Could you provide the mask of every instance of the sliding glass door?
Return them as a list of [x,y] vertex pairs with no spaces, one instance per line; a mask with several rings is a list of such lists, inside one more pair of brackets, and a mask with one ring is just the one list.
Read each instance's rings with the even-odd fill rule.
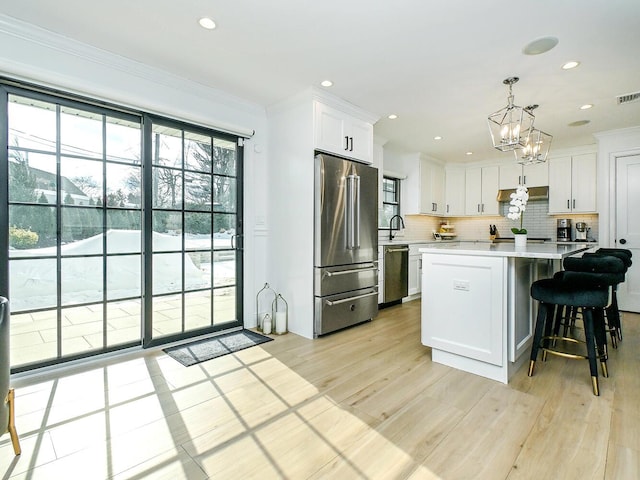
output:
[[3,130],[0,136],[2,180],[0,200],[2,231],[9,233],[2,238],[0,295],[9,297],[11,305],[11,363],[17,371],[138,345],[146,346],[241,325],[242,272],[241,237],[241,150],[235,137],[168,120],[12,87],[3,87],[0,101]]
[[238,146],[236,141],[169,121],[151,119],[146,122],[145,137],[150,145],[151,167],[147,172],[147,181],[150,186],[145,201],[147,215],[146,220],[153,235],[148,239],[148,251],[152,252],[150,269],[152,273],[146,291],[149,309],[152,313],[152,322],[148,323],[145,337],[151,345],[159,339],[182,337],[185,333],[211,328],[240,325],[239,298],[242,256],[238,255],[240,207]]

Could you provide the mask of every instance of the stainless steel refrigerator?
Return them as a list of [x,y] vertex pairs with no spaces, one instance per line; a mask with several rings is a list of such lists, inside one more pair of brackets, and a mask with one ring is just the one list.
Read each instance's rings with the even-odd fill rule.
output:
[[325,154],[317,154],[315,160],[314,268],[314,336],[318,336],[369,320],[376,316],[378,311],[378,267],[377,260],[378,238],[377,234],[378,172],[376,168],[356,162]]

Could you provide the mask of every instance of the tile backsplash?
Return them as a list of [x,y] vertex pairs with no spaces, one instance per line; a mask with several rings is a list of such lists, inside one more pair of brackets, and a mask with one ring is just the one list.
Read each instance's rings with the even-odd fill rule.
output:
[[[519,227],[519,221],[510,220],[506,216],[509,206],[508,202],[501,202],[500,207],[500,216],[449,217],[447,218],[424,215],[406,215],[405,220],[405,230],[398,233],[395,238],[407,240],[433,240],[433,230],[437,231],[441,222],[447,221],[454,226],[457,234],[457,240],[489,240],[489,224],[496,225],[499,237],[513,237],[511,227]],[[574,214],[548,215],[548,200],[536,200],[528,202],[523,219],[523,228],[527,228],[529,237],[548,238],[556,242],[557,232],[557,220],[561,218],[571,219],[572,225],[572,239],[575,239],[575,222],[585,222],[590,229],[588,238],[598,239],[598,214]],[[380,230],[379,235],[380,239],[388,238],[388,230]]]

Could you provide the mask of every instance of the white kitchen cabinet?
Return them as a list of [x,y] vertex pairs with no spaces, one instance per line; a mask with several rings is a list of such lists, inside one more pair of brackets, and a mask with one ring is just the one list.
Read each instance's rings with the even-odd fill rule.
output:
[[529,165],[522,165],[515,163],[511,163],[499,166],[499,190],[505,190],[514,189],[519,185],[523,185],[530,187],[546,186],[549,184],[548,163],[544,163]]
[[404,196],[403,201],[405,214],[418,214],[443,215],[445,212],[445,174],[444,167],[440,164],[427,158],[423,155],[418,153],[405,156],[404,160],[407,173],[407,177],[404,183]]
[[597,208],[596,197],[596,153],[588,153],[579,155],[550,158],[549,163],[549,213],[553,214],[574,213],[595,213]]
[[497,195],[499,188],[499,166],[491,166],[487,167],[475,167],[467,168],[465,172],[465,215],[499,215],[499,203],[497,200]]
[[316,149],[359,160],[371,164],[373,160],[373,124],[353,117],[338,109],[315,100],[314,105],[314,117],[315,121],[314,132],[314,141]]
[[450,216],[465,215],[465,169],[447,169],[445,173],[445,215]]
[[409,245],[408,268],[408,296],[416,295],[421,293],[422,275],[422,256],[418,250],[425,245],[418,244]]

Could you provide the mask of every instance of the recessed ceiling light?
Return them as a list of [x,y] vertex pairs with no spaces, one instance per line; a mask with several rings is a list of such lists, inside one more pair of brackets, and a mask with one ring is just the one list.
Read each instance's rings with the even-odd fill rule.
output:
[[201,17],[198,22],[201,27],[206,28],[204,29],[212,30],[216,28],[216,23],[211,18],[207,17]]
[[538,38],[529,43],[523,48],[522,52],[527,55],[536,55],[544,53],[550,50],[555,47],[558,43],[558,38],[550,36]]
[[326,87],[331,87],[333,84],[333,82],[329,80],[325,80],[321,82],[321,86]]
[[473,152],[472,151],[468,151],[467,150],[466,155],[470,156],[468,155],[473,155]]
[[580,121],[575,121],[568,124],[568,126],[573,127],[577,127],[586,125],[591,122],[589,121],[591,120],[578,120]]
[[595,105],[591,104],[585,104],[580,107],[581,110],[586,110],[591,108]]
[[569,61],[562,65],[562,69],[567,70],[575,68],[580,65],[580,62],[576,61]]
[[442,140],[443,137],[441,136],[436,136],[435,135],[434,140]]
[[388,118],[393,120],[398,118],[399,117],[395,114],[391,114],[387,116],[389,117]]

